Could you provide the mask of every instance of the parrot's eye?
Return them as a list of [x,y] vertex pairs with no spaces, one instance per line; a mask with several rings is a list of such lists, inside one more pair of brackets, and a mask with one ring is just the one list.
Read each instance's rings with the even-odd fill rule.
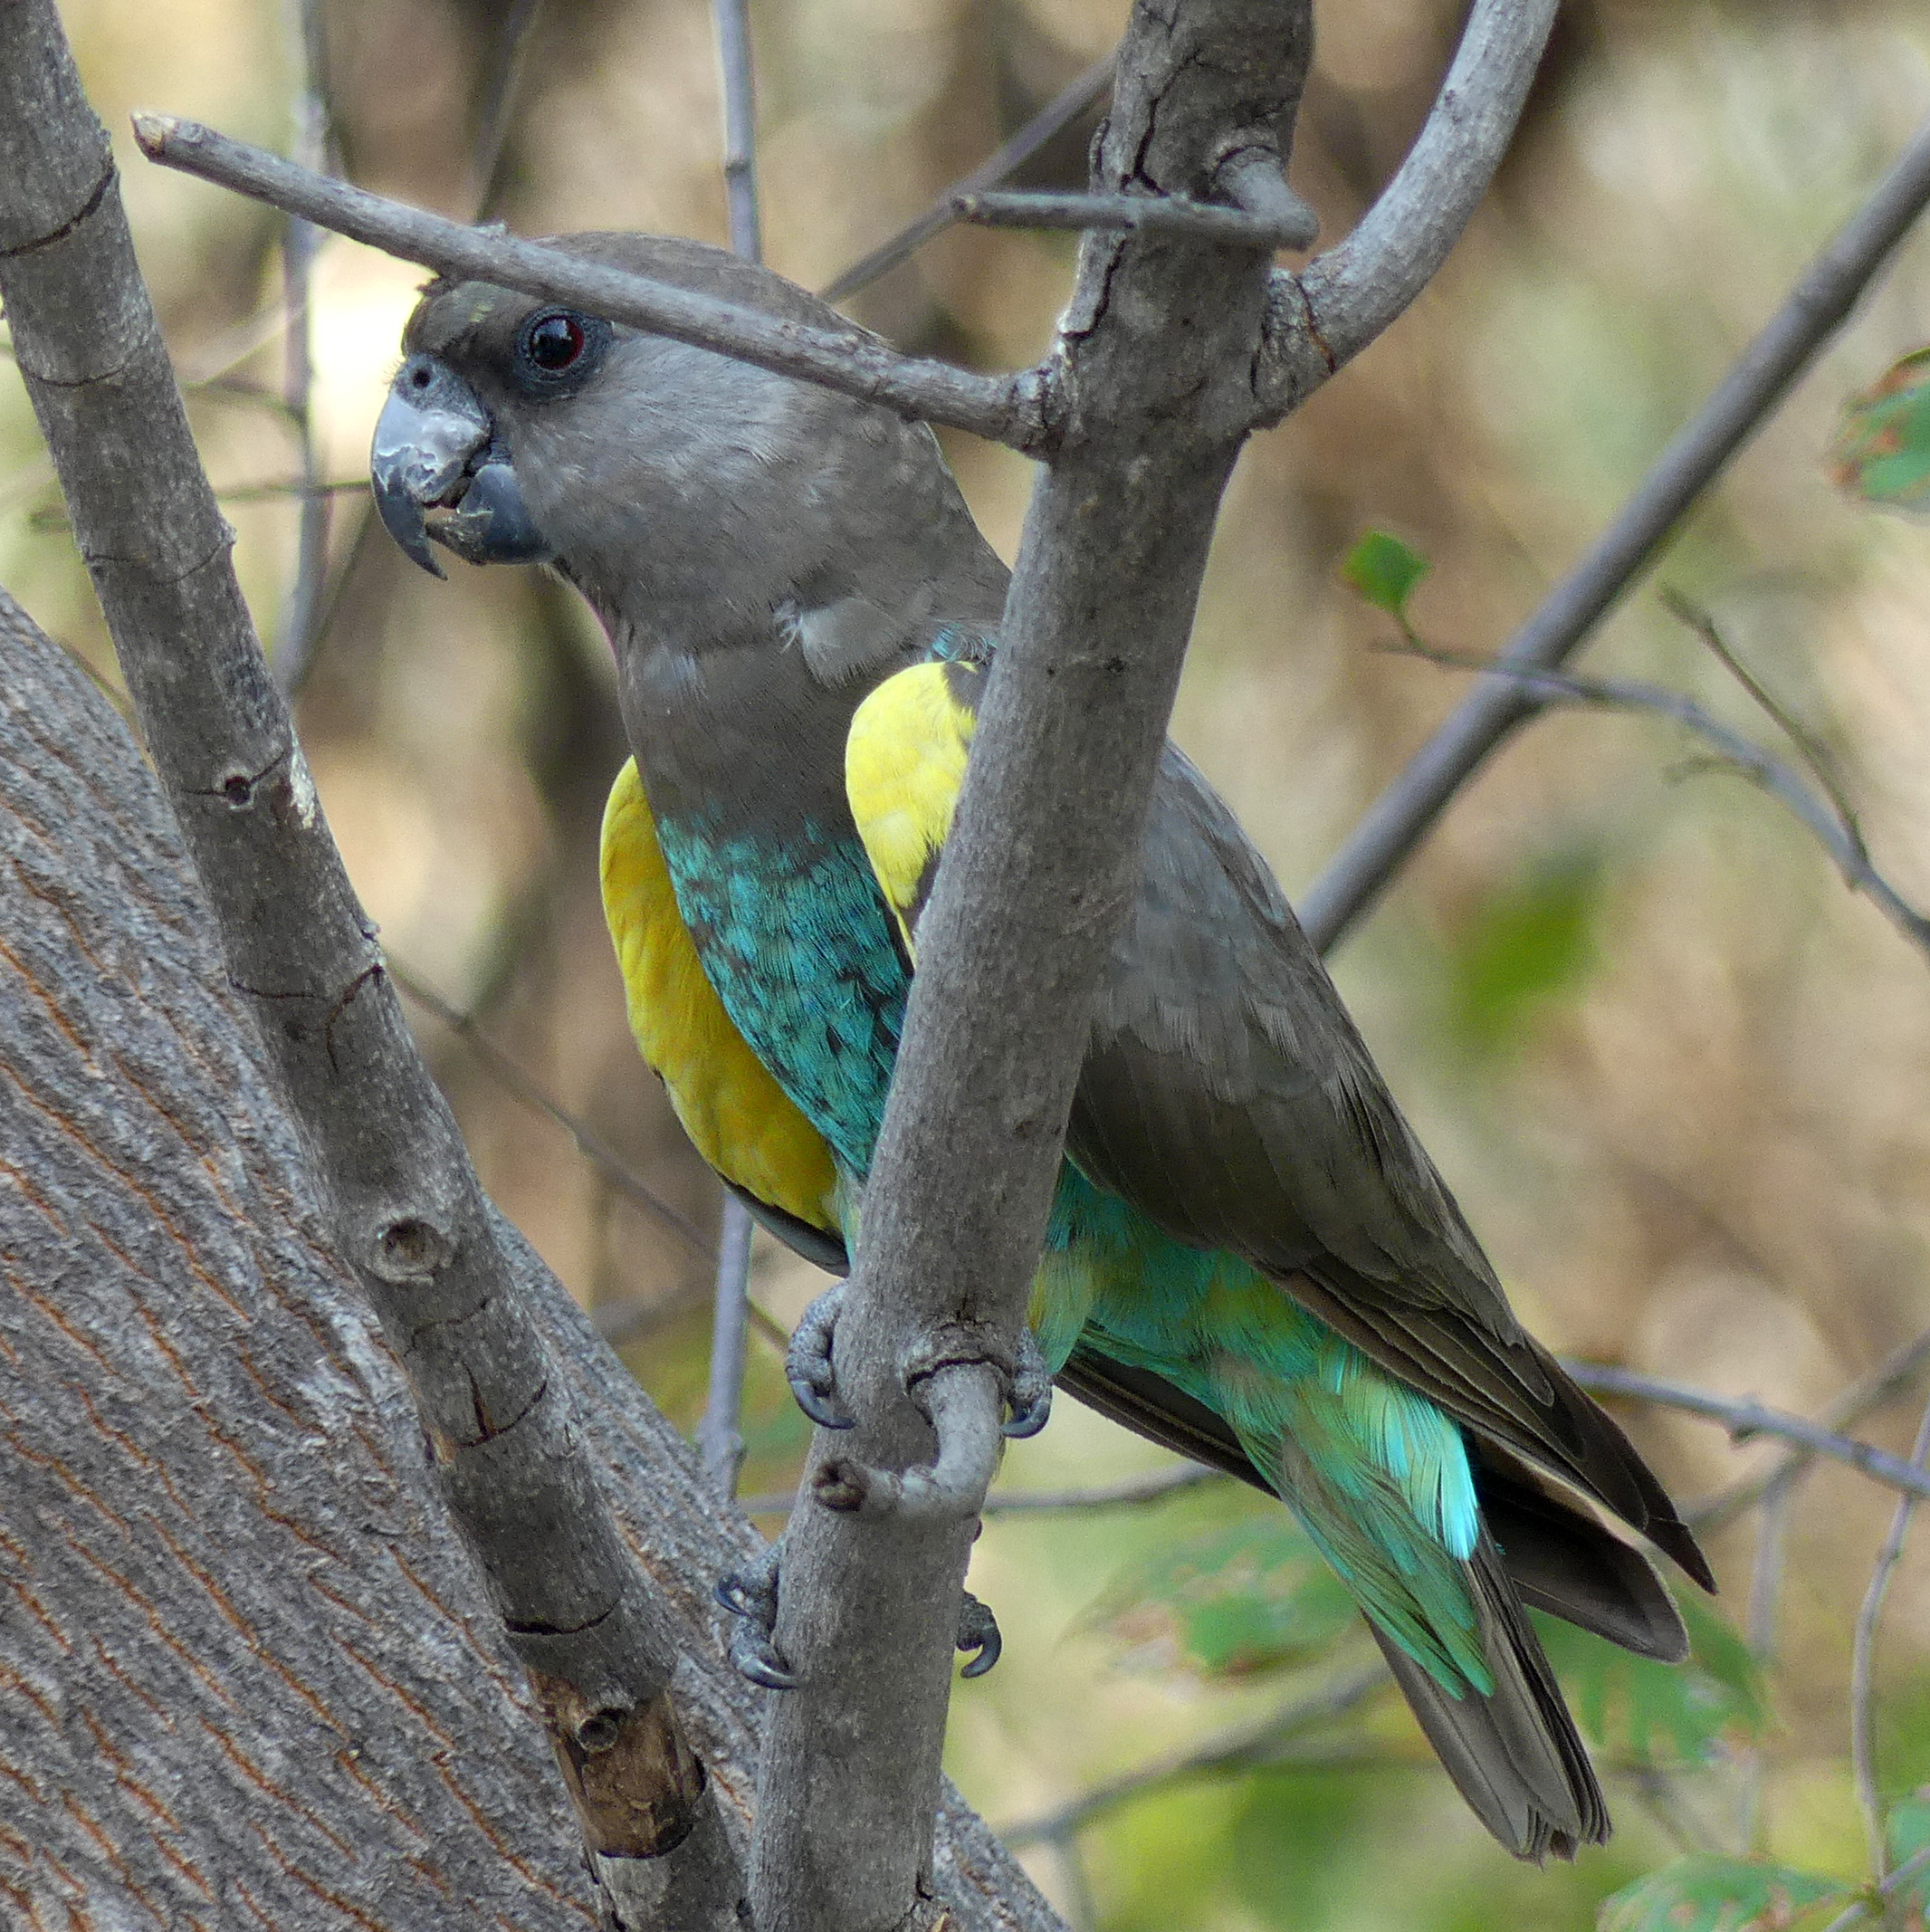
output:
[[536,365],[547,372],[558,373],[570,367],[581,354],[588,341],[582,324],[570,315],[550,314],[531,323],[526,340],[527,353]]
[[534,389],[553,389],[563,378],[578,378],[588,374],[610,334],[608,324],[564,311],[541,311],[524,323],[517,340],[517,361],[527,386]]

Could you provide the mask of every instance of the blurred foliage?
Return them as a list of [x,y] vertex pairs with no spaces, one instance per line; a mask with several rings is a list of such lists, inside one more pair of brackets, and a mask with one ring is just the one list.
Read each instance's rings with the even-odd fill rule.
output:
[[1760,1667],[1739,1635],[1715,1610],[1691,1593],[1677,1599],[1690,1635],[1690,1658],[1678,1667],[1642,1659],[1551,1616],[1530,1612],[1584,1734],[1612,1765],[1646,1768],[1712,1763],[1719,1754],[1759,1742],[1768,1721]]
[[1380,530],[1366,532],[1342,560],[1339,571],[1342,580],[1357,591],[1370,605],[1400,620],[1405,632],[1407,602],[1428,568],[1426,560],[1398,538]]
[[[1676,746],[1645,726],[1564,713],[1516,735],[1447,817],[1335,966],[1363,1032],[1532,1328],[1553,1344],[1810,1412],[1930,1319],[1930,1009],[1922,964],[1785,818],[1744,786],[1671,783]],[[1488,655],[1576,558],[1930,108],[1930,21],[1920,0],[1569,0],[1514,154],[1441,279],[1386,339],[1241,459],[1218,530],[1174,730],[1296,890],[1467,685],[1387,645],[1390,617],[1458,655]],[[1170,1777],[1026,1857],[1056,1902],[1109,1932],[1584,1932],[1611,1893],[1624,1925],[1694,1926],[1671,1911],[1765,1911],[1708,1875],[1789,1869],[1840,1889],[1866,1857],[1846,1770],[1848,1634],[1889,1499],[1832,1468],[1796,1493],[1761,1684],[1720,1622],[1677,1674],[1550,1640],[1603,1755],[1618,1837],[1570,1869],[1517,1867],[1470,1820],[1392,1696],[1375,1697],[1295,1745],[1311,1760]],[[391,954],[433,982],[696,1227],[715,1226],[716,1195],[631,1047],[596,895],[596,818],[623,751],[607,648],[569,595],[532,571],[414,572],[348,494],[335,502],[330,624],[300,711],[303,745],[351,872]],[[1228,1482],[1139,1510],[989,1517],[972,1576],[1006,1631],[1004,1661],[955,1699],[951,1770],[995,1824],[1036,1819],[1110,1777],[1206,1749],[1322,1683],[1352,1629],[1278,1510]],[[1930,336],[1930,238],[1920,232],[1667,550],[1661,569],[1805,716],[1828,717],[1871,850],[1908,897],[1930,901],[1930,533],[1834,486],[1828,460],[1886,502],[1924,493],[1921,375],[1883,378]],[[466,216],[484,203],[521,232],[626,225],[722,238],[714,61],[705,0],[547,0],[525,50],[501,167],[486,189],[474,158],[503,17],[482,0],[320,0],[342,163],[358,181]],[[293,443],[281,393],[277,225],[269,212],[145,166],[121,131],[134,104],[191,114],[272,145],[289,139],[293,45],[282,0],[63,0],[85,78],[117,141],[137,235],[259,622],[273,635],[293,559]],[[766,232],[774,267],[819,287],[932,199],[1114,41],[1126,0],[755,0]],[[624,1359],[685,1426],[702,1404],[707,1263],[580,1160],[564,1132],[497,1087],[459,1040],[416,1015],[489,1188],[588,1304],[627,1311]],[[1461,19],[1464,0],[1318,0],[1318,53],[1294,149],[1295,183],[1340,237],[1407,151]],[[906,349],[1008,368],[1038,353],[1065,302],[1071,239],[957,228],[851,305]],[[356,478],[421,272],[333,241],[318,264],[315,416],[324,475]],[[112,678],[85,572],[62,528],[25,397],[0,364],[0,577],[49,629]],[[1897,1579],[1879,1652],[1881,1767],[1894,1793],[1930,1780],[1930,1536],[1916,1540]],[[1639,587],[1589,645],[1588,668],[1670,683],[1746,726],[1747,699]],[[1158,1454],[1067,1401],[1043,1439],[1012,1448],[1001,1482],[1060,1490],[1156,1467]],[[1630,1411],[1622,1417],[1678,1497],[1706,1497],[1768,1452],[1697,1423]],[[789,1488],[808,1435],[762,1343],[750,1363],[747,1488]],[[1033,475],[1021,458],[946,437],[973,512],[1010,557]],[[788,1321],[819,1277],[760,1240],[753,1292]],[[1751,1601],[1754,1516],[1713,1541],[1732,1615]],[[1027,186],[1078,182],[1090,120],[1033,163]],[[1889,1449],[1909,1445],[1899,1407],[1860,1425]],[[1922,1829],[1920,1798],[1890,1812],[1897,1842]]]
[[1876,504],[1900,509],[1930,510],[1930,347],[1902,359],[1869,392],[1849,402],[1830,464],[1831,475],[1843,490]]
[[1573,997],[1600,961],[1595,929],[1601,899],[1601,865],[1597,856],[1579,852],[1542,856],[1518,879],[1484,901],[1448,942],[1443,990],[1447,1016],[1456,1036],[1478,1055],[1494,1055],[1522,1043],[1537,1011]]
[[1104,1628],[1163,1664],[1180,1663],[1207,1677],[1237,1677],[1306,1662],[1359,1625],[1352,1602],[1294,1520],[1281,1510],[1266,1510],[1238,1525],[1175,1540],[1130,1568],[1105,1594],[1093,1614]]
[[1837,1881],[1765,1861],[1703,1857],[1685,1859],[1642,1880],[1610,1900],[1601,1913],[1600,1932],[1789,1932],[1817,1906],[1843,1900],[1844,1888]]

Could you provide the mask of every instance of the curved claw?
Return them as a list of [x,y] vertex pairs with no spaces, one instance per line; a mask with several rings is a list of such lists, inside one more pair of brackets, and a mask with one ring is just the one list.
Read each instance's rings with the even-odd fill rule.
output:
[[794,1330],[787,1353],[786,1377],[799,1408],[817,1425],[831,1430],[854,1428],[855,1420],[837,1400],[832,1350],[837,1319],[846,1286],[839,1281],[810,1302]]
[[1051,1374],[1030,1327],[1022,1328],[1017,1363],[1006,1397],[1009,1412],[1000,1433],[1008,1439],[1024,1439],[1040,1432],[1050,1418],[1054,1391]]
[[797,1689],[798,1680],[785,1666],[769,1637],[753,1621],[740,1622],[731,1632],[728,1648],[731,1663],[742,1677],[754,1685],[776,1691]]
[[967,1679],[983,1677],[994,1668],[1002,1654],[1002,1637],[994,1614],[989,1606],[967,1591],[962,1597],[955,1649],[977,1652],[962,1668],[961,1676]]
[[774,1631],[778,1611],[778,1585],[781,1560],[780,1546],[774,1545],[745,1570],[722,1575],[714,1587],[715,1600],[738,1621],[731,1633],[727,1647],[732,1665],[750,1683],[774,1690],[795,1689],[798,1681],[775,1647]]
[[758,1582],[752,1575],[732,1573],[721,1576],[713,1587],[713,1600],[731,1615],[742,1619],[755,1619],[760,1613],[758,1599],[755,1593],[758,1588]]

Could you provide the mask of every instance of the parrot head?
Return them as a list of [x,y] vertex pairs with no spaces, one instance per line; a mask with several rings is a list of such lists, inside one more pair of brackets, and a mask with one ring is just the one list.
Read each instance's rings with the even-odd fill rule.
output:
[[[418,565],[442,576],[432,541],[474,563],[549,562],[581,590],[612,632],[717,633],[721,616],[826,608],[876,596],[890,603],[947,550],[994,592],[1003,586],[929,430],[874,405],[486,282],[442,280],[428,284],[404,332],[404,359],[378,421],[370,461],[376,504],[390,534]],[[555,237],[549,245],[791,320],[849,330],[849,320],[781,277],[695,241],[620,234]]]

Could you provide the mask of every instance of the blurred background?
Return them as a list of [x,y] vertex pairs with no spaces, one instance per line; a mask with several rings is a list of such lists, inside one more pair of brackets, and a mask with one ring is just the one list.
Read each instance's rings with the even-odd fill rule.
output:
[[[1333,963],[1381,1061],[1532,1325],[1558,1348],[1810,1412],[1930,1323],[1930,971],[1777,807],[1662,722],[1572,712],[1543,721],[1497,757]],[[1228,497],[1174,728],[1296,891],[1466,684],[1461,674],[1390,651],[1393,630],[1336,576],[1362,530],[1391,530],[1431,563],[1409,614],[1429,645],[1486,654],[1566,569],[1930,108],[1930,20],[1918,0],[1575,0],[1565,11],[1515,148],[1476,225],[1418,309],[1288,426],[1249,448]],[[1572,1646],[1562,1655],[1609,1770],[1619,1836],[1571,1870],[1514,1866],[1467,1815],[1394,1698],[1353,1681],[1368,1647],[1268,1505],[1215,1483],[1133,1508],[991,1516],[971,1578],[1005,1627],[1005,1661],[953,1703],[952,1774],[1080,1925],[1127,1928],[1584,1928],[1606,1897],[1686,1850],[1751,1851],[1853,1879],[1864,1852],[1847,1771],[1849,1631],[1892,1498],[1830,1468],[1790,1499],[1778,1585],[1750,1606],[1760,1516],[1745,1511],[1713,1540],[1725,1593],[1690,1669],[1657,1681]],[[418,573],[370,526],[358,479],[419,270],[328,238],[313,268],[313,460],[331,495],[328,576],[300,728],[330,821],[392,958],[489,1188],[620,1344],[627,1366],[686,1428],[702,1405],[716,1192],[631,1048],[597,893],[597,821],[622,749],[606,644],[567,592],[533,571]],[[633,226],[724,239],[715,57],[704,0],[541,0],[499,120],[507,19],[499,0],[320,0],[327,81],[340,165],[364,186],[530,232]],[[1712,610],[1734,650],[1837,753],[1877,863],[1915,903],[1930,904],[1930,531],[1841,499],[1822,469],[1841,403],[1930,335],[1930,233],[1921,234],[1668,552],[1659,577]],[[288,634],[302,447],[286,404],[279,217],[143,163],[125,136],[129,107],[166,108],[285,151],[296,145],[301,27],[276,0],[73,0],[63,9],[93,99],[117,137],[134,227],[264,636]],[[765,244],[773,267],[818,288],[914,215],[1117,40],[1125,0],[755,0]],[[1335,237],[1393,171],[1426,110],[1459,23],[1454,0],[1319,0],[1319,52],[1293,174]],[[1071,240],[952,229],[850,305],[902,347],[994,368],[1035,359],[1070,285]],[[113,663],[19,385],[0,368],[0,580],[111,686]],[[1930,1536],[1898,1573],[1880,1650],[1881,1776],[1893,1794],[1930,1778]],[[1758,736],[1772,730],[1648,585],[1599,636],[1586,667],[1668,681]],[[1046,1434],[1008,1455],[1005,1490],[1062,1490],[1154,1471],[1167,1459],[1065,1401]],[[1619,1409],[1679,1497],[1708,1497],[1772,1454],[1697,1420]],[[752,1341],[745,1490],[769,1497],[793,1482],[807,1437],[767,1342]],[[1009,558],[1031,480],[1021,458],[955,437],[947,444],[980,522]],[[788,1324],[822,1280],[759,1239],[752,1294]],[[1027,186],[1083,182],[1088,115],[1027,167]],[[1161,1764],[1171,1772],[1052,1823],[1081,1793]],[[1903,1453],[1916,1412],[1907,1400],[1862,1427]],[[606,1151],[600,1164],[532,1096],[563,1110]]]

